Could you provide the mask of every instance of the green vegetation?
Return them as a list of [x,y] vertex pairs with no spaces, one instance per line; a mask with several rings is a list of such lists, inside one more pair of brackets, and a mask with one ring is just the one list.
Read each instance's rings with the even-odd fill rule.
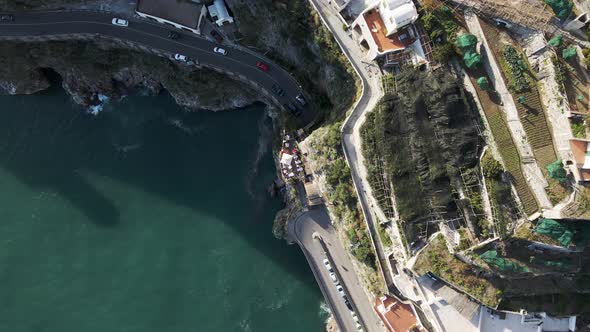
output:
[[584,125],[584,121],[581,119],[576,118],[572,118],[571,120],[570,118],[570,123],[572,131],[574,137],[579,138],[585,139],[586,137],[586,126]]
[[502,174],[504,170],[500,162],[495,159],[490,153],[486,153],[482,158],[481,164],[482,170],[484,176],[490,178],[498,178]]
[[[543,171],[546,166],[556,160],[557,156],[553,147],[552,131],[549,127],[545,112],[536,83],[536,78],[522,52],[517,50],[513,44],[502,42],[497,38],[497,34],[502,33],[495,27],[482,21],[482,26],[485,34],[488,38],[489,43],[495,58],[499,61],[504,77],[509,83],[512,96],[516,102],[519,117],[526,134],[527,140],[532,148],[536,161]],[[526,205],[524,211],[528,211]]]
[[346,116],[346,112],[360,94],[360,82],[350,64],[329,31],[325,28],[316,12],[306,0],[257,0],[255,6],[249,2],[233,1],[232,8],[237,21],[238,35],[241,44],[249,46],[266,55],[293,74],[310,96],[309,100],[312,105],[321,115],[320,121],[331,123],[342,120]]
[[561,93],[565,92],[564,91],[564,86],[566,79],[566,70],[563,64],[562,63],[555,54],[552,54],[551,57],[552,64],[554,65],[555,71],[554,76],[555,74],[555,80],[558,85],[558,88]]
[[[428,73],[424,73],[417,70],[409,70],[396,76],[397,92],[385,95],[375,110],[367,115],[366,121],[361,129],[363,148],[369,181],[378,199],[379,203],[386,212],[390,209],[390,184],[393,185],[397,207],[402,223],[402,229],[409,243],[415,241],[420,231],[426,229],[424,223],[431,213],[431,206],[439,207],[450,217],[459,213],[453,197],[454,186],[460,182],[459,168],[466,169],[475,167],[477,160],[477,142],[478,136],[473,125],[473,114],[461,94],[461,90],[454,77],[444,70]],[[436,232],[436,227],[428,226],[428,232]]]
[[349,168],[344,159],[341,143],[341,134],[340,129],[341,123],[337,122],[316,130],[317,139],[310,143],[315,152],[312,156],[321,166],[320,172],[325,173],[327,185],[332,189],[329,194],[328,200],[332,202],[333,206],[331,210],[335,215],[338,221],[338,226],[344,229],[351,244],[351,251],[356,258],[373,269],[375,269],[375,258],[366,227],[359,212],[356,195],[355,195]]
[[502,179],[503,170],[499,162],[495,160],[488,150],[482,158],[482,171],[485,177],[487,189],[492,207],[493,216],[496,222],[496,229],[500,238],[506,238],[508,235],[508,226],[512,221],[517,209],[511,190],[509,183],[507,183]]
[[507,70],[504,71],[508,78],[509,82],[509,89],[514,92],[520,93],[530,88],[530,82],[527,76],[528,67],[522,55],[518,53],[514,47],[510,45],[505,45],[502,52],[503,57],[502,58],[504,63]]
[[435,43],[433,49],[433,56],[436,61],[440,63],[445,63],[452,59],[457,54],[453,43],[456,38],[456,35],[459,28],[451,11],[448,7],[444,6],[440,8],[434,9],[434,6],[431,6],[424,4],[422,8],[422,15],[419,17],[422,23],[429,36]]
[[495,286],[493,282],[478,276],[470,266],[449,253],[442,235],[438,235],[419,255],[414,266],[414,270],[421,275],[427,272],[430,272],[451,283],[488,306],[495,307],[499,302],[503,292]]
[[389,235],[386,230],[384,225],[380,225],[378,230],[381,241],[384,247],[391,247],[393,243]]

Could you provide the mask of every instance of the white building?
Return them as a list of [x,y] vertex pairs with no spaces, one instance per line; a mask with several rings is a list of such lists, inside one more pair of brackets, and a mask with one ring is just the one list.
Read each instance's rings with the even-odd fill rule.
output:
[[225,3],[224,0],[214,0],[213,4],[208,7],[209,14],[215,21],[218,26],[222,26],[227,23],[230,24],[234,22],[234,19],[230,16]]
[[413,24],[418,18],[418,13],[414,3],[410,0],[381,0],[363,10],[356,20],[352,24],[353,30],[358,33],[359,42],[368,50],[368,58],[373,61],[378,57],[388,54],[395,53],[401,53],[407,48],[416,44],[420,49],[420,43],[418,40],[418,33]]

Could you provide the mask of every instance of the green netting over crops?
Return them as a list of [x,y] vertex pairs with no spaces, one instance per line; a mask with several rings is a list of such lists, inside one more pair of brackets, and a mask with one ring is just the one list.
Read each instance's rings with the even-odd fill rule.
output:
[[568,18],[572,11],[573,7],[573,3],[569,1],[565,0],[545,0],[545,3],[549,5],[552,9],[556,16],[561,19],[564,19]]
[[529,260],[531,264],[542,265],[549,268],[553,269],[562,270],[572,270],[574,267],[570,259],[565,259],[561,261],[551,260],[545,260],[545,259],[533,256],[530,256]]
[[562,41],[562,37],[561,35],[557,35],[548,41],[549,46],[558,47],[561,45]]
[[463,34],[457,38],[457,47],[458,47],[464,52],[471,51],[475,51],[476,46],[478,41],[477,37],[472,34],[466,33],[467,34]]
[[559,242],[562,246],[567,247],[570,245],[573,239],[574,232],[564,225],[563,224],[552,219],[545,219],[541,218],[537,224],[534,230],[536,233],[548,236]]
[[571,59],[577,56],[577,52],[575,47],[568,47],[562,51],[562,55],[564,59]]
[[479,54],[478,54],[474,51],[468,51],[464,54],[463,58],[466,66],[471,69],[477,67],[481,62],[481,58]]
[[566,180],[567,173],[563,166],[563,164],[561,160],[557,160],[546,167],[549,176],[554,179],[562,183],[564,183]]
[[478,77],[477,82],[478,86],[483,90],[488,90],[490,89],[490,85],[489,80],[485,77],[483,76],[479,78]]
[[506,259],[499,256],[496,250],[489,250],[479,256],[487,263],[503,271],[518,273],[521,272],[529,272],[529,268],[525,267]]

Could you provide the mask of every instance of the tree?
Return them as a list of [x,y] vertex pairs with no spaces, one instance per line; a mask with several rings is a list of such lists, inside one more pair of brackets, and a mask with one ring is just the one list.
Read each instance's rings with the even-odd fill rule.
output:
[[433,50],[433,56],[436,61],[440,63],[446,63],[452,59],[456,54],[454,46],[450,43],[446,43],[439,45],[435,45],[434,49]]
[[486,153],[482,159],[482,171],[484,176],[490,178],[496,178],[501,175],[503,171],[503,167],[502,166],[490,153]]

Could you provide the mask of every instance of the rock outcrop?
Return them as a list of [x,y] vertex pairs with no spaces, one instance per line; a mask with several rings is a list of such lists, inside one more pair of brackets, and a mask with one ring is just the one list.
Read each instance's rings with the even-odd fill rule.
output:
[[76,103],[85,106],[95,105],[99,94],[115,99],[138,90],[148,94],[155,95],[166,89],[179,105],[195,110],[203,109],[215,111],[243,107],[257,101],[263,101],[262,97],[245,84],[234,80],[227,76],[211,70],[182,65],[161,57],[118,47],[106,41],[92,42],[69,41],[65,42],[23,43],[17,42],[3,42],[0,46],[0,88],[7,94],[31,94],[50,87],[51,72],[59,75],[63,87]]

